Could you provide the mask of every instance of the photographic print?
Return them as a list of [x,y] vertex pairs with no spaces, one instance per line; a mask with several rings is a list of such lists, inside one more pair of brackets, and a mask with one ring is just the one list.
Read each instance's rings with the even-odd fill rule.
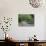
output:
[[21,26],[34,26],[34,14],[18,14],[18,25]]

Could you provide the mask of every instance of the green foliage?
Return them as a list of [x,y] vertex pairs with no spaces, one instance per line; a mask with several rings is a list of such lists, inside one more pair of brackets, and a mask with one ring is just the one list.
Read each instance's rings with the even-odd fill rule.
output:
[[19,14],[18,19],[19,24],[20,22],[25,21],[30,24],[34,22],[34,15],[32,14]]

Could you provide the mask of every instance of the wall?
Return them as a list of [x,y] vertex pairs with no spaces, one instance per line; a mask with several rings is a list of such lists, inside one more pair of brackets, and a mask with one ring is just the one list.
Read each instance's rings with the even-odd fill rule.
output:
[[[44,20],[46,20],[44,18],[46,17],[43,15],[46,15],[45,11],[46,13],[46,7],[43,3],[43,7],[36,8],[32,8],[30,5],[28,0],[0,0],[0,16],[3,16],[1,17],[6,16],[7,18],[7,16],[9,17],[13,17],[13,20],[12,25],[10,31],[7,32],[11,35],[12,35],[12,37],[16,38],[18,40],[26,40],[30,38],[28,37],[32,37],[35,33],[37,35],[37,39],[42,40],[46,39],[45,38],[44,35],[45,31],[44,33],[45,27],[44,29],[45,25],[44,26],[45,22]],[[19,12],[20,14],[24,13],[23,14],[25,13],[30,14],[34,14],[35,18],[35,25],[31,27],[19,27],[18,24],[18,16]],[[2,35],[2,33],[5,34],[1,31],[0,30],[0,35]],[[0,39],[4,39],[4,37],[0,36]]]
[[45,29],[44,34],[44,39],[46,39],[46,14],[45,17],[45,21],[44,19],[45,23],[44,26],[45,24],[45,28],[44,31]]

